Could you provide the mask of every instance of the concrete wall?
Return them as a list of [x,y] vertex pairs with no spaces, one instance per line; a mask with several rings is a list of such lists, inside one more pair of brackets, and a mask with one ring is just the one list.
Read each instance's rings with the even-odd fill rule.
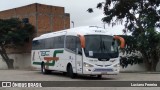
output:
[[160,59],[159,61],[156,68],[157,71],[160,71]]
[[14,65],[15,69],[27,69],[31,68],[31,54],[29,53],[25,53],[27,54],[9,54],[9,57],[13,59],[14,59]]
[[[31,54],[30,53],[27,53],[23,54],[9,54],[9,57],[13,59],[14,59],[14,65],[15,69],[31,69]],[[128,71],[126,72],[133,72],[146,71],[144,64],[143,63],[141,64],[136,64],[131,66],[131,64],[130,66],[129,64],[127,68],[122,68],[122,66],[120,71],[124,72]],[[6,64],[2,59],[0,56],[0,69],[7,69],[7,65]],[[160,71],[160,61],[157,66],[157,71]]]
[[[141,64],[137,64],[130,66],[132,65],[128,65],[128,67],[126,68],[122,68],[122,66],[120,71],[125,72],[136,72],[143,71],[147,71],[144,64],[143,63]],[[160,72],[160,61],[159,61],[156,68],[156,71]]]
[[[31,67],[31,57],[30,53],[26,53],[24,54],[8,54],[8,56],[12,59],[14,59],[14,65],[15,69],[30,69]],[[2,61],[4,60],[0,57],[0,69],[7,69],[8,68],[5,62],[6,61]]]
[[[128,68],[122,68],[122,66],[120,71],[125,72],[123,71],[130,72],[135,72],[146,71],[144,64],[143,63],[141,64],[136,64],[130,65],[130,64],[126,67]],[[133,53],[133,52],[130,54],[125,53],[127,52],[123,53],[120,51],[122,53],[118,54],[122,57],[124,57],[128,56],[128,57],[133,55],[140,56],[141,58],[141,53],[137,51],[138,52]]]
[[123,72],[135,72],[146,71],[144,64],[137,64],[133,65],[128,65],[127,68],[123,68],[121,67],[120,71]]
[[5,62],[2,58],[1,56],[0,59],[0,69],[7,69],[8,68]]
[[[13,59],[14,59],[14,65],[15,69],[30,69],[31,67],[31,57],[30,53],[25,53],[27,54],[9,54],[9,57]],[[132,65],[128,65],[128,67],[126,68],[121,68],[121,71],[124,71],[122,72],[127,71],[132,71],[130,72],[135,71],[145,71],[145,69],[144,64],[138,64],[134,65],[130,66]],[[0,69],[7,69],[7,66],[5,62],[3,61],[1,57],[0,58]],[[160,63],[159,64],[160,66]],[[160,70],[160,67],[159,68]]]

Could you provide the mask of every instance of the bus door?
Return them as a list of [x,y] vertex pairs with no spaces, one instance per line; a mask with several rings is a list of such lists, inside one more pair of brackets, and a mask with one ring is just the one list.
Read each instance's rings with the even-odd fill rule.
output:
[[76,43],[76,69],[77,73],[82,74],[82,68],[83,70],[82,65],[83,65],[82,62],[82,49],[80,44],[80,40],[77,36]]

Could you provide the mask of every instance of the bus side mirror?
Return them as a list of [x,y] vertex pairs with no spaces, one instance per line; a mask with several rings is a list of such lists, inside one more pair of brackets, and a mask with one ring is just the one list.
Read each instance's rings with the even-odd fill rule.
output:
[[78,35],[80,40],[81,46],[83,48],[85,48],[85,37],[82,35]]
[[119,36],[114,36],[114,39],[119,40],[120,40],[120,48],[125,48],[125,42],[124,38],[123,38]]

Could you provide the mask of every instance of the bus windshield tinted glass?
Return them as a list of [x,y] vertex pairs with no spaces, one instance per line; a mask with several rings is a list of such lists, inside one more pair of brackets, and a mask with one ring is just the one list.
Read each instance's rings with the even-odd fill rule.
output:
[[86,46],[84,50],[85,50],[85,55],[88,57],[96,58],[105,59],[114,58],[118,57],[118,46],[116,40],[113,39],[113,36],[101,35],[86,35],[85,38],[86,43],[85,47]]

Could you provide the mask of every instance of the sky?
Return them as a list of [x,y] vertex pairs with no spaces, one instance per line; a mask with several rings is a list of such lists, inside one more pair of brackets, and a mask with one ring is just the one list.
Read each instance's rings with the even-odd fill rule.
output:
[[[70,13],[70,20],[74,22],[74,27],[87,26],[95,26],[104,27],[104,24],[101,19],[104,17],[103,10],[96,9],[96,7],[97,3],[106,1],[104,0],[3,0],[2,2],[1,0],[0,7],[0,11],[1,11],[9,9],[23,6],[34,3],[38,3],[43,4],[57,6],[65,7],[65,13]],[[115,27],[109,26],[106,24],[105,27],[105,29],[113,34],[118,34],[116,35],[123,34],[122,29],[123,31],[124,26],[120,25],[114,26]],[[89,8],[95,8],[94,11],[94,13],[88,13],[87,10]],[[71,24],[71,29],[73,26],[71,22]]]

